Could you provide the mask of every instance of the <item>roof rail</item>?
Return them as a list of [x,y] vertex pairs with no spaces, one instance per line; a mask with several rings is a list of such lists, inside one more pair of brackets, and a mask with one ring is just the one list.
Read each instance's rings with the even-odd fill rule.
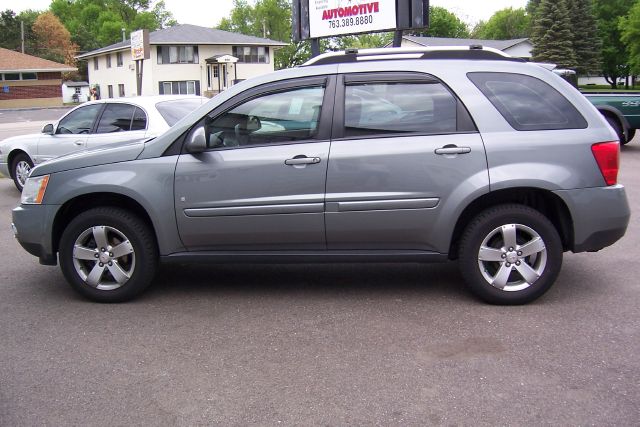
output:
[[527,62],[522,59],[513,57],[497,49],[476,45],[472,45],[467,47],[462,46],[442,47],[412,47],[390,48],[364,49],[348,49],[344,51],[328,52],[313,58],[301,65],[302,66],[334,64],[381,60],[422,59],[452,59],[475,60],[498,60],[518,62]]

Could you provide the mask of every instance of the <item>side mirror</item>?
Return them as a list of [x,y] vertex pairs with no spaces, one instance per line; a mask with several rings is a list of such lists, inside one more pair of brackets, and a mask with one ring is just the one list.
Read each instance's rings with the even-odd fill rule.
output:
[[207,142],[205,130],[204,126],[199,126],[191,132],[186,143],[186,152],[193,154],[200,153],[206,151],[208,147]]
[[44,134],[53,135],[54,133],[54,128],[53,124],[46,124],[42,129],[42,133]]

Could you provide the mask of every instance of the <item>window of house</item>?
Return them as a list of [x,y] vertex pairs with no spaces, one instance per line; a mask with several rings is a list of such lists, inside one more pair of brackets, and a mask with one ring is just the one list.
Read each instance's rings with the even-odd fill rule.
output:
[[376,83],[350,84],[345,89],[345,113],[344,124],[346,137],[357,136],[418,132],[419,133],[451,133],[457,131],[457,100],[442,84],[430,82],[420,83],[409,82],[405,83],[375,82]]
[[108,85],[108,98],[112,98],[114,97],[113,94],[113,87],[112,85]]
[[238,58],[238,62],[247,63],[269,63],[269,48],[262,46],[233,46],[232,51],[234,56]]
[[118,52],[116,53],[117,67],[122,67],[123,65],[123,56],[122,52]]
[[213,147],[230,147],[285,143],[313,138],[317,130],[322,106],[324,91],[324,87],[309,87],[268,94],[250,100],[215,118],[207,126],[207,132],[210,141],[213,141]]
[[219,76],[219,68],[218,66],[214,66],[213,69],[213,74],[214,78],[218,78]]
[[74,93],[78,95],[82,94],[81,93],[81,88],[79,87],[75,87],[74,89]]
[[6,80],[11,81],[20,80],[20,73],[4,73],[4,75],[3,79]]
[[199,95],[200,90],[199,86],[200,82],[198,81],[173,81],[169,82],[165,81],[160,83],[161,94],[192,94]]
[[198,54],[198,46],[157,46],[157,60],[158,64],[169,64],[192,63],[199,63]]
[[543,81],[533,77],[519,74],[483,72],[473,72],[466,75],[489,100],[511,126],[518,131],[551,130],[566,129],[579,129],[587,127],[587,122],[577,109],[558,91]]
[[125,88],[124,84],[119,84],[118,87],[119,97],[124,97],[125,95]]
[[36,80],[37,78],[37,74],[35,73],[21,73],[22,80]]
[[111,68],[111,54],[107,54],[106,57],[106,66],[107,68]]
[[93,59],[94,65],[94,70],[98,70],[99,68],[99,61],[97,57]]

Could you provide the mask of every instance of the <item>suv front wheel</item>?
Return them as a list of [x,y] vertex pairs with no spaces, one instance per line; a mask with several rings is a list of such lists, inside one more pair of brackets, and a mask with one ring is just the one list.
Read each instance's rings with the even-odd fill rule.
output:
[[137,216],[126,210],[110,207],[99,207],[84,212],[73,219],[64,231],[60,241],[59,254],[61,269],[72,288],[87,298],[99,302],[122,302],[133,298],[146,289],[154,277],[158,262],[158,252],[154,236],[148,225]]
[[563,255],[561,239],[553,224],[541,213],[527,206],[514,204],[507,204],[487,209],[476,216],[468,225],[461,239],[459,257],[461,273],[472,292],[485,301],[495,304],[523,304],[535,300],[547,291],[555,281],[560,271]]

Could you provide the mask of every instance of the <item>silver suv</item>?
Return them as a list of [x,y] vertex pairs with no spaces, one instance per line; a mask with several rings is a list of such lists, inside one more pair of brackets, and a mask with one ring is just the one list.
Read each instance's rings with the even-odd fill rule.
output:
[[62,157],[35,167],[24,188],[21,205],[13,211],[14,232],[23,247],[46,265],[59,264],[72,288],[94,301],[121,302],[141,293],[152,281],[159,262],[253,263],[364,262],[431,262],[457,259],[464,279],[475,294],[489,303],[518,304],[532,301],[549,289],[560,271],[564,251],[598,251],[624,236],[630,215],[624,187],[618,184],[619,146],[616,135],[591,103],[561,78],[541,66],[526,63],[490,49],[475,47],[460,49],[385,49],[324,54],[299,68],[281,71],[243,82],[209,101],[156,139]]

